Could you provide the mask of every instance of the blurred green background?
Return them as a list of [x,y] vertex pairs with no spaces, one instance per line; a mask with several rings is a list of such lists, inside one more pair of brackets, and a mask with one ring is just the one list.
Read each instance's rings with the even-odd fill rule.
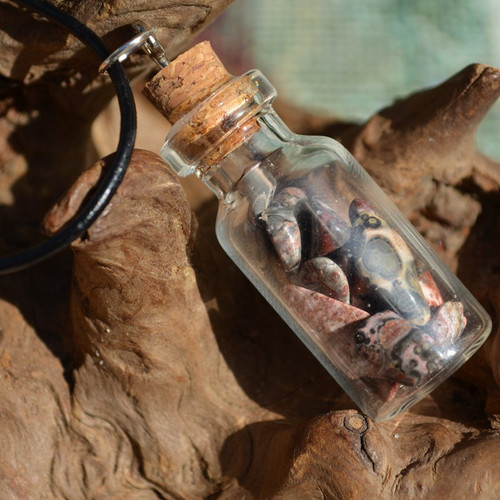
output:
[[[204,35],[209,37],[223,60],[235,72],[242,72],[255,67],[261,69],[277,88],[281,97],[298,106],[316,113],[363,121],[376,111],[398,98],[420,89],[438,84],[471,63],[478,62],[500,67],[500,0],[236,0]],[[480,151],[500,160],[500,103],[497,103],[481,125],[477,138]]]

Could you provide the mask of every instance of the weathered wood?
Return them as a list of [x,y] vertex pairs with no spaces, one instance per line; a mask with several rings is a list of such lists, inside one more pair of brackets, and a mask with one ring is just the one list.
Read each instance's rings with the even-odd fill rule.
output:
[[340,135],[340,139],[391,196],[395,202],[439,252],[452,269],[457,267],[456,256],[465,241],[481,210],[481,202],[476,191],[488,185],[488,190],[498,191],[498,166],[475,151],[474,135],[479,123],[500,94],[500,74],[498,69],[477,64],[468,67],[436,88],[419,92],[379,112],[360,128],[356,126]]
[[[496,467],[499,437],[486,412],[486,386],[479,376],[479,386],[455,376],[410,412],[392,421],[377,425],[358,413],[339,390],[220,250],[212,232],[215,205],[200,212],[197,231],[190,234],[189,209],[176,181],[155,155],[139,151],[109,213],[95,223],[85,240],[74,244],[75,259],[73,301],[74,341],[82,361],[76,373],[73,402],[86,413],[105,421],[118,433],[125,432],[141,462],[142,475],[166,496],[169,491],[185,499],[219,493],[226,498],[308,498],[322,495],[326,498],[366,497],[373,494],[378,498],[439,497],[443,495],[470,496],[481,490],[487,498],[499,494]],[[95,173],[89,172],[68,197],[80,200]],[[119,445],[104,434],[101,446],[113,455]],[[57,209],[52,214],[54,228],[72,214],[64,208],[59,221]],[[449,475],[460,468],[463,479],[450,484]],[[189,464],[189,475],[181,471]],[[490,386],[493,397],[498,390]]]
[[[0,161],[3,167],[0,171],[0,200],[9,206],[0,208],[0,224],[4,230],[0,240],[0,250],[14,250],[40,240],[42,236],[32,229],[40,224],[40,216],[61,196],[83,169],[97,159],[89,137],[92,122],[113,96],[114,92],[107,76],[98,76],[99,61],[94,53],[63,28],[6,0],[0,3],[0,119]],[[110,48],[116,48],[134,35],[129,23],[137,19],[159,28],[158,37],[172,58],[232,0],[197,0],[188,2],[169,0],[135,0],[126,2],[88,0],[80,1],[55,2],[101,35]],[[154,65],[145,54],[138,53],[131,58],[128,71],[131,77]]]
[[[185,194],[171,172],[155,154],[137,150],[124,182],[112,202],[83,239],[74,243],[72,260],[68,252],[31,270],[0,279],[0,498],[7,498],[374,498],[495,498],[499,496],[500,394],[498,311],[500,305],[498,263],[500,166],[476,153],[473,144],[473,130],[500,91],[498,70],[474,65],[440,87],[402,100],[360,127],[335,124],[325,129],[345,142],[492,312],[496,328],[487,346],[458,373],[410,411],[392,421],[377,425],[358,413],[351,402],[222,252],[213,233],[216,204],[211,201],[192,216]],[[33,189],[54,176],[53,167],[76,156],[73,177],[89,153],[88,126],[108,97],[81,50],[72,53],[74,61],[81,61],[82,86],[52,97],[58,66],[62,69],[70,46],[54,41],[45,64],[29,69],[1,54],[2,71],[7,71],[0,113],[0,162],[5,173],[0,195],[17,209],[0,213],[2,222],[18,223],[21,201],[32,200]],[[46,218],[47,231],[57,231],[75,212],[109,160],[105,159],[84,173]],[[103,33],[136,17],[132,7],[109,1],[98,13],[97,1],[64,3]],[[179,46],[190,35],[191,15],[198,7],[178,8],[166,0],[157,12],[146,10],[142,19],[168,19],[162,9],[187,15],[167,32],[178,33]],[[33,34],[51,28],[4,3],[0,7],[18,23],[29,21]],[[41,211],[37,206],[16,235],[30,234]],[[96,104],[85,110],[81,91],[95,85]],[[19,190],[24,168],[32,179]],[[45,196],[46,205],[58,194],[55,186]],[[25,243],[6,238],[5,247]],[[52,118],[57,125],[52,135],[47,125]],[[227,2],[210,2],[215,11]],[[24,85],[12,84],[15,78],[24,79]],[[63,145],[52,152],[53,140]],[[303,128],[312,130],[311,120]]]
[[[57,79],[60,83],[65,79],[68,85],[75,87],[94,79],[97,73],[96,57],[63,28],[35,15],[11,2],[3,0],[0,6],[0,45],[3,49],[0,55],[0,76],[30,84],[40,79]],[[82,1],[75,0],[52,2],[74,16],[104,38],[110,48],[117,48],[134,33],[129,25],[138,18],[148,25],[160,28],[157,37],[164,46],[169,57],[173,58],[204,27],[212,21],[232,0],[130,0],[126,2],[88,0]],[[144,56],[137,55],[134,61],[145,60]]]

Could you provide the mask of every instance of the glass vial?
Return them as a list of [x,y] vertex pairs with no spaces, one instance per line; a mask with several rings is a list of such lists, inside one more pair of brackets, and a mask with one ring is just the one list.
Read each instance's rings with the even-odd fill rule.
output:
[[364,413],[376,420],[386,420],[405,410],[425,396],[467,360],[485,340],[491,328],[491,321],[482,307],[433,252],[422,238],[364,170],[341,144],[329,138],[299,136],[289,130],[271,107],[276,91],[259,71],[254,70],[240,77],[230,77],[206,43],[182,55],[149,82],[145,93],[174,124],[162,150],[162,156],[180,176],[196,173],[220,200],[216,229],[221,246]]

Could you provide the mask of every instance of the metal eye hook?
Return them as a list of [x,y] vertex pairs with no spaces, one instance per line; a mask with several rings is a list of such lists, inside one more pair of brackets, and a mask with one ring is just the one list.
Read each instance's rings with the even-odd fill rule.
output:
[[139,20],[138,20],[131,24],[135,30],[139,33],[145,33],[149,31],[154,31],[153,35],[150,35],[144,44],[143,48],[147,54],[151,57],[160,68],[164,68],[171,62],[167,59],[165,51],[163,47],[154,36],[157,30],[157,28],[150,29],[146,24]]
[[139,49],[142,48],[155,62],[161,68],[166,67],[169,63],[163,47],[154,36],[158,30],[156,27],[150,28],[141,21],[136,21],[131,24],[138,34],[133,38],[121,46],[112,53],[103,61],[99,67],[99,73],[103,73],[107,71],[110,66],[116,62],[122,62]]

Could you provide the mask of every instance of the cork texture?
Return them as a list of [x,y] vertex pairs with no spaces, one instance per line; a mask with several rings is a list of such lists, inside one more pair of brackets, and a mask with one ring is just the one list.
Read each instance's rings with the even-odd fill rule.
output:
[[174,123],[226,82],[230,80],[231,76],[227,71],[213,50],[209,42],[201,42],[181,55],[158,73],[146,84],[143,93],[170,122]]

